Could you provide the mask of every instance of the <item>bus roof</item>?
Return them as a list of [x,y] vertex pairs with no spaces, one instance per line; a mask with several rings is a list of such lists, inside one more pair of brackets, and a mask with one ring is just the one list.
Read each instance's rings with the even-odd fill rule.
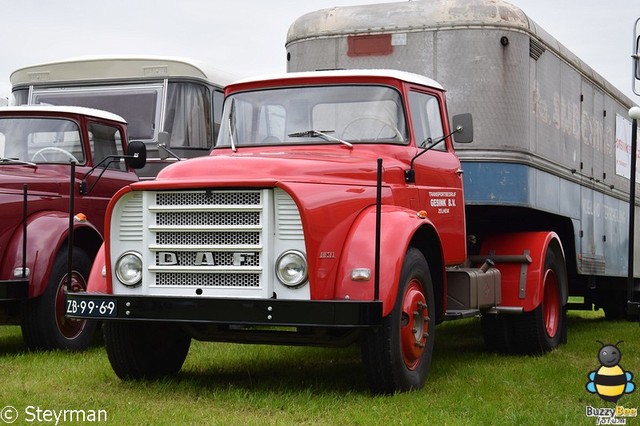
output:
[[41,84],[47,84],[59,82],[90,82],[114,80],[130,80],[151,79],[155,80],[173,77],[178,77],[204,80],[222,87],[232,81],[234,77],[219,70],[204,66],[195,61],[183,58],[154,56],[90,56],[88,57],[81,57],[24,67],[16,70],[10,75],[10,80],[13,87],[26,85]]
[[44,112],[50,113],[53,112],[58,112],[62,113],[83,115],[127,124],[126,120],[120,116],[106,111],[91,108],[72,106],[33,105],[22,105],[20,106],[14,106],[0,107],[0,113],[31,112],[37,113]]

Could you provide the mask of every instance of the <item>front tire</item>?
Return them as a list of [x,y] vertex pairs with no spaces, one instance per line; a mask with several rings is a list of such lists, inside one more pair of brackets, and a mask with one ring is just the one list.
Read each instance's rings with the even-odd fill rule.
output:
[[155,379],[175,375],[179,372],[185,360],[189,350],[191,339],[178,325],[166,323],[156,323],[109,321],[103,325],[105,346],[108,357],[113,370],[120,379],[127,380]]
[[[21,328],[24,341],[29,350],[54,350],[58,349],[79,351],[84,350],[91,344],[96,327],[97,321],[66,318],[64,314],[64,293],[67,283],[68,270],[67,257],[67,247],[62,247],[56,257],[53,264],[47,287],[41,296],[26,301],[23,308],[22,315]],[[73,266],[71,285],[71,291],[85,291],[91,266],[91,258],[80,248],[74,247],[72,252]]]
[[435,311],[434,293],[428,263],[420,251],[411,247],[406,254],[401,273],[396,301],[392,311],[384,320],[381,328],[368,330],[364,333],[362,341],[362,356],[369,386],[372,392],[378,394],[385,394],[413,390],[423,387],[431,365],[434,341]]

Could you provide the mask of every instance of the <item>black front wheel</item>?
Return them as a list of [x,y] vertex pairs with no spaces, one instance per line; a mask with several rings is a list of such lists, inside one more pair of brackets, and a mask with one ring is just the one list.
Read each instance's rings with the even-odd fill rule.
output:
[[[58,349],[79,351],[87,348],[91,343],[96,327],[96,321],[66,318],[64,314],[64,293],[67,285],[68,269],[67,257],[68,253],[67,247],[61,248],[54,261],[47,287],[41,296],[26,301],[23,307],[21,326],[23,338],[27,347],[31,350],[53,350]],[[72,252],[73,260],[73,267],[71,279],[71,291],[85,291],[91,266],[91,258],[80,248],[74,247]]]
[[384,320],[381,328],[366,330],[362,340],[362,356],[369,385],[373,393],[384,394],[419,389],[423,386],[429,371],[433,352],[435,319],[434,293],[428,264],[422,253],[414,248],[410,248],[406,254],[401,273],[396,301],[392,311]]
[[191,339],[178,325],[166,323],[129,322],[110,321],[104,323],[104,338],[106,351],[112,368],[118,377],[125,380],[153,379],[175,375],[179,372],[185,360],[189,350]]

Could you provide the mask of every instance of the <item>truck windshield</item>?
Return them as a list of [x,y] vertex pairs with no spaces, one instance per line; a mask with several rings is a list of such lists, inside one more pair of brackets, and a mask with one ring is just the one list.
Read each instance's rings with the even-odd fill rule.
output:
[[25,163],[61,163],[68,164],[72,159],[79,164],[84,164],[85,158],[80,137],[80,133],[77,124],[72,121],[62,119],[30,118],[0,118],[0,164]]
[[320,87],[293,87],[237,93],[229,96],[225,101],[222,123],[216,147],[238,147],[256,145],[309,144],[364,143],[404,143],[408,141],[404,110],[400,95],[396,90],[383,86],[332,85]]

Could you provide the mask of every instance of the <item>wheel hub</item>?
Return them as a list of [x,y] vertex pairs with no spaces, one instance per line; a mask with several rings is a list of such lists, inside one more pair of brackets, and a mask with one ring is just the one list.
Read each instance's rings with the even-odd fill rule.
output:
[[408,285],[402,303],[401,343],[403,359],[406,366],[410,369],[415,369],[419,363],[427,343],[428,334],[429,314],[428,309],[421,285],[419,281],[414,279]]
[[[58,284],[58,290],[56,296],[55,315],[58,328],[63,336],[69,339],[72,339],[81,333],[87,320],[68,318],[64,316],[64,302],[65,304],[64,296],[68,275],[65,275]],[[72,274],[70,286],[70,292],[77,292],[86,290],[86,283],[83,277],[77,271],[73,271]]]
[[544,324],[548,337],[552,338],[556,335],[561,314],[560,309],[561,309],[558,291],[558,283],[556,275],[554,271],[549,269],[545,271],[544,280],[543,314]]

